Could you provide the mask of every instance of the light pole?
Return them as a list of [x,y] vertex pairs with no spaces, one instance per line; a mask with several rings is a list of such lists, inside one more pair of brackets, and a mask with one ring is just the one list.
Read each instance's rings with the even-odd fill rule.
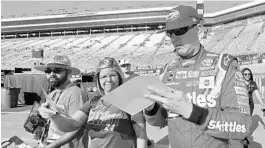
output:
[[203,29],[204,23],[204,18],[203,20],[204,10],[204,4],[203,0],[197,0],[196,3],[196,9],[198,14],[200,18],[200,24]]

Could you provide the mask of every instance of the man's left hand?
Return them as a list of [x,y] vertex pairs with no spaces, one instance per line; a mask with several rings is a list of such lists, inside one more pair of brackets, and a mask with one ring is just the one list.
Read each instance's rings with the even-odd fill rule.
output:
[[163,107],[168,110],[177,114],[179,114],[183,116],[185,118],[189,118],[192,112],[193,106],[193,105],[189,100],[185,94],[181,91],[175,90],[171,88],[168,87],[168,89],[161,89],[151,86],[148,87],[149,92],[145,95],[145,98],[155,101],[162,104]]

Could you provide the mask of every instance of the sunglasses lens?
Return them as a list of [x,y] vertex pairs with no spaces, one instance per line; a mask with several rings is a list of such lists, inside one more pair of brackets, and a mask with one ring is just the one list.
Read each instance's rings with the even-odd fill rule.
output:
[[128,67],[130,65],[128,64],[125,64],[121,65],[121,67]]
[[61,72],[61,70],[60,69],[56,69],[52,71],[57,74]]
[[44,71],[46,72],[44,73],[50,74],[52,72],[50,71],[52,70],[48,69]]
[[187,33],[190,27],[183,27],[185,28],[181,28],[173,30],[166,31],[167,36],[171,37],[173,32],[176,36],[180,36],[183,35]]
[[174,30],[174,34],[177,36],[183,35],[184,34],[188,31],[188,27],[184,27],[186,28],[182,28]]
[[57,74],[59,74],[62,70],[61,69],[57,69],[51,70],[52,69],[48,69],[44,71],[46,72],[44,73],[51,74],[49,73],[53,72]]

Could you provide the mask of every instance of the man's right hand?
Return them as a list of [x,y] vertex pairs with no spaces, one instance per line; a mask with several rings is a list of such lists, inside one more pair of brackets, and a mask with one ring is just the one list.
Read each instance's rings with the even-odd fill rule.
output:
[[41,116],[46,119],[50,118],[55,115],[56,115],[56,112],[50,109],[49,110],[49,106],[50,106],[48,102],[44,102],[46,103],[41,104],[41,106],[38,110]]

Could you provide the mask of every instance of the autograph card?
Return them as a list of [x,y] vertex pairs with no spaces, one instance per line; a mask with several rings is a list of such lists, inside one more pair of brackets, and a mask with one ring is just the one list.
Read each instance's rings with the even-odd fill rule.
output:
[[128,81],[111,92],[103,96],[102,99],[107,102],[124,111],[131,115],[134,115],[141,111],[152,104],[153,102],[150,100],[144,98],[144,96],[148,91],[148,85],[152,85],[159,88],[164,89],[168,87],[161,82],[160,82],[158,78],[153,76],[138,76]]

